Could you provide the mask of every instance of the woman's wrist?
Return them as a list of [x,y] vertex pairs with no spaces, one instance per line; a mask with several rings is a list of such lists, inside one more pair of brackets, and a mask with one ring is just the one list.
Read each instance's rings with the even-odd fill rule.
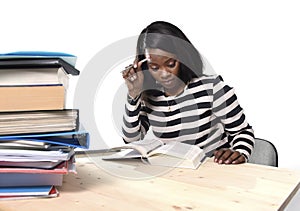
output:
[[141,94],[142,93],[138,94],[133,94],[133,95],[130,93],[128,93],[128,100],[131,100],[129,101],[134,102],[138,100]]
[[133,100],[137,99],[140,95],[142,93],[138,92],[128,92],[128,94],[129,98]]

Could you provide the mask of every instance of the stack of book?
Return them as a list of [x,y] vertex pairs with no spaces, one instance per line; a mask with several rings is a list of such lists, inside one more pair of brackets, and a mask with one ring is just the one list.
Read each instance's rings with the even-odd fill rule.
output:
[[89,133],[80,129],[79,110],[65,107],[69,78],[73,76],[79,75],[79,71],[75,68],[76,57],[68,54],[51,52],[17,52],[8,54],[0,54],[0,199],[9,199],[39,197],[54,197],[58,195],[57,186],[62,186],[63,176],[71,172],[76,173],[75,164],[75,148],[80,148],[87,149],[89,146]]

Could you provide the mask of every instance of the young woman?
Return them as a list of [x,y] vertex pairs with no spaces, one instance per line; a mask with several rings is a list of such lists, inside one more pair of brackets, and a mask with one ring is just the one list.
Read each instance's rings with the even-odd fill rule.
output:
[[128,93],[123,120],[123,138],[126,143],[143,139],[148,130],[152,129],[154,135],[163,142],[176,141],[197,145],[202,148],[208,153],[213,153],[215,157],[214,161],[221,164],[239,164],[247,161],[253,149],[254,143],[254,136],[252,128],[247,122],[243,110],[240,106],[232,88],[226,85],[220,76],[204,74],[201,55],[179,28],[167,22],[158,21],[151,24],[142,31],[137,41],[137,54],[134,63],[123,71],[123,77],[128,88]]

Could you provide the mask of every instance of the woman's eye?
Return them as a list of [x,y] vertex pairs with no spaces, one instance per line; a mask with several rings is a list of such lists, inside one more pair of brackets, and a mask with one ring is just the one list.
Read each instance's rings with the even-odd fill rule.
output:
[[156,66],[150,66],[150,69],[154,71],[157,71],[159,68]]
[[172,63],[171,61],[168,65],[168,67],[172,68],[175,67],[176,63],[174,60]]

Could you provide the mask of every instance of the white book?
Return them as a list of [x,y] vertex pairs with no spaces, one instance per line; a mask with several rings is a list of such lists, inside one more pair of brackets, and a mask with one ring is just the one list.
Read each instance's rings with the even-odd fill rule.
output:
[[159,140],[152,139],[150,140],[145,139],[145,140],[138,141],[127,144],[117,147],[112,148],[108,151],[118,151],[118,152],[108,155],[102,157],[103,160],[115,160],[133,158],[140,158],[152,165],[156,165],[172,167],[197,169],[206,157],[205,152],[199,147],[195,145],[192,145],[179,142],[170,142],[166,144]]
[[68,87],[69,77],[67,73],[65,71],[63,67],[58,67],[56,68],[34,68],[12,69],[0,69],[0,87],[3,86],[26,86],[31,85],[29,86],[40,85],[49,85],[62,84],[66,90]]
[[73,148],[68,151],[58,150],[37,150],[17,149],[1,149],[0,152],[0,161],[22,162],[31,161],[54,161],[52,162],[63,160],[69,160],[74,153],[75,153]]

